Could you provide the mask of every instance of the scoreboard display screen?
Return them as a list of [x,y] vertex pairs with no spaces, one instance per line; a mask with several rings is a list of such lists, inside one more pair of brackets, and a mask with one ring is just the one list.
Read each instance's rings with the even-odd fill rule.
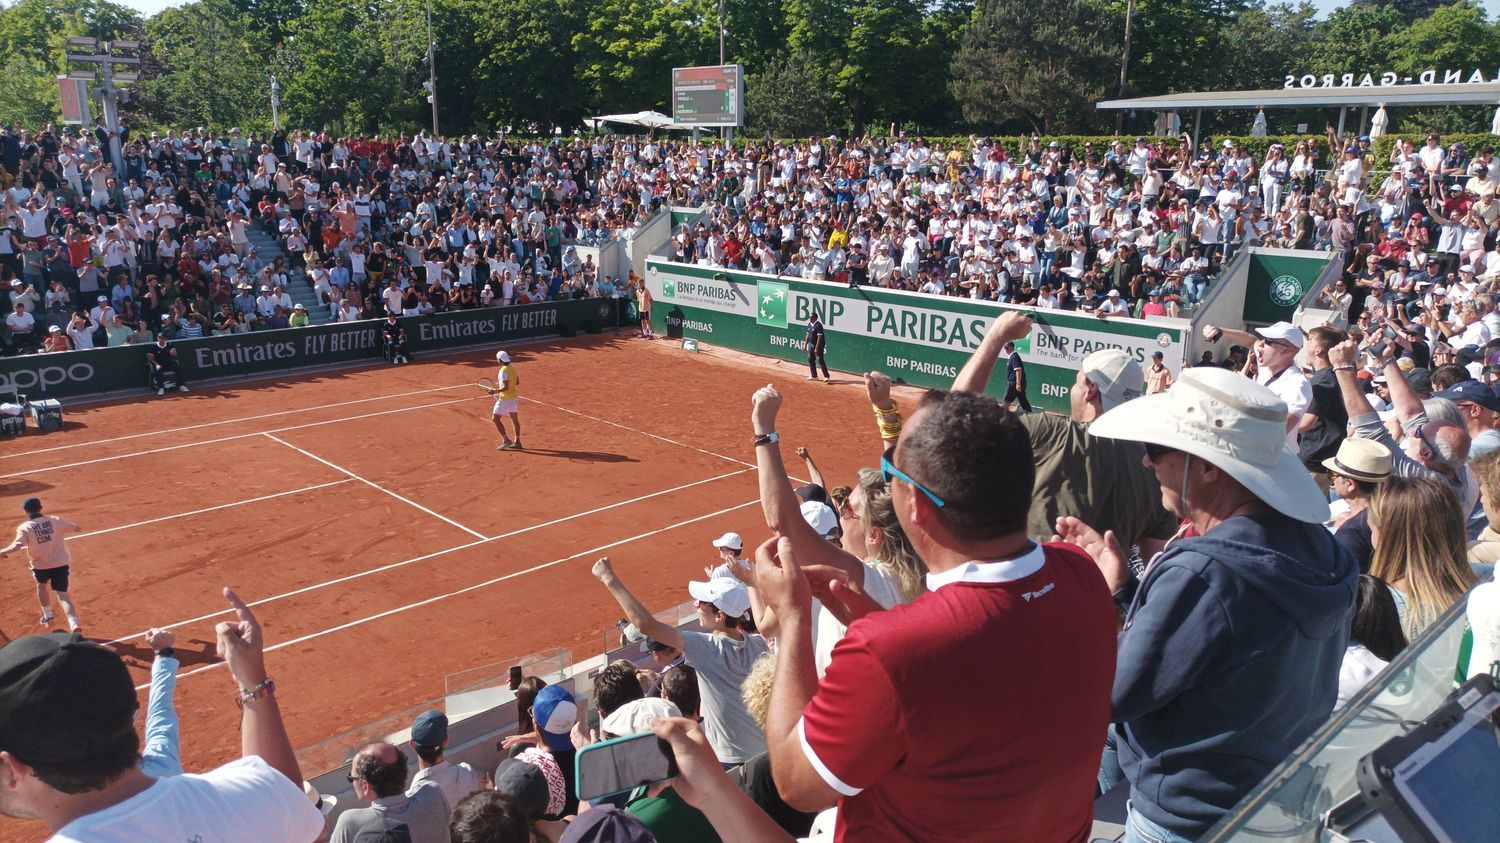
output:
[[688,126],[719,127],[743,125],[743,74],[741,65],[677,68],[673,69],[673,117],[676,124]]

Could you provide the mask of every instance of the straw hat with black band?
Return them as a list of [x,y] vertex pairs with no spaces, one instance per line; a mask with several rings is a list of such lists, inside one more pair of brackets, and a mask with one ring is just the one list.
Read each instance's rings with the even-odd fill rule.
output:
[[1323,460],[1322,465],[1331,473],[1362,482],[1378,483],[1390,478],[1392,459],[1390,451],[1384,444],[1374,440],[1350,437],[1343,440],[1334,456]]

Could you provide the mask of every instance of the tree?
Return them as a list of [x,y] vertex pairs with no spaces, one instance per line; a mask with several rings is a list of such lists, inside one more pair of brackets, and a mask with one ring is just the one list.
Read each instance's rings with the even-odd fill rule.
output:
[[1488,69],[1500,66],[1500,31],[1486,19],[1484,10],[1469,2],[1457,2],[1437,9],[1428,16],[1394,32],[1389,37],[1391,69],[1402,74],[1416,74],[1428,69]]
[[[1252,4],[1249,0],[1137,0],[1134,6],[1131,50],[1128,69],[1127,91],[1158,93],[1203,90],[1203,78],[1222,62],[1228,53],[1242,48],[1243,44],[1229,43],[1223,36],[1225,29]],[[1111,34],[1106,43],[1121,43],[1128,0],[1102,0],[1117,23],[1119,35]],[[1119,66],[1116,58],[1112,78],[1117,79]],[[1120,94],[1115,83],[1110,86],[1109,94]]]
[[1212,68],[1210,77],[1205,82],[1205,87],[1212,90],[1253,89],[1274,89],[1282,87],[1285,74],[1303,71],[1304,54],[1314,35],[1316,9],[1309,1],[1297,4],[1285,3],[1247,9],[1224,28],[1221,38],[1225,44],[1233,45]]
[[585,116],[591,100],[589,89],[579,75],[579,57],[573,46],[573,33],[583,27],[584,10],[580,0],[480,0],[475,17],[475,40],[488,46],[474,69],[477,116],[492,126],[578,127]]
[[1097,120],[1092,103],[1102,96],[1112,72],[1118,67],[1118,54],[1097,33],[1110,30],[1107,14],[1083,0],[992,0],[966,29],[959,49],[952,62],[952,91],[969,123],[979,128],[994,129],[1009,120],[1018,120],[1043,133],[1079,127]]
[[1306,56],[1306,72],[1315,74],[1372,73],[1376,75],[1389,67],[1394,47],[1390,40],[1391,33],[1403,23],[1400,14],[1391,6],[1352,5],[1335,10],[1315,31]]
[[266,34],[228,0],[204,0],[179,7],[169,8],[148,20],[145,30],[151,63],[141,82],[142,110],[151,122],[161,125],[200,125],[218,127],[246,124],[269,125],[269,71],[262,57],[270,50]]
[[746,86],[747,128],[754,133],[766,133],[774,137],[794,137],[818,135],[843,128],[846,117],[840,103],[833,93],[831,81],[817,60],[807,51],[797,51],[781,59],[772,59],[760,71],[747,75]]
[[848,26],[842,49],[843,60],[834,76],[837,91],[850,108],[852,134],[862,134],[868,120],[899,121],[916,111],[927,93],[912,84],[912,74],[917,46],[922,42],[922,7],[914,0],[852,0]]
[[585,14],[583,25],[573,38],[572,47],[579,57],[578,74],[592,94],[591,108],[610,111],[659,110],[668,112],[672,67],[716,63],[718,52],[716,0],[601,0]]
[[140,37],[140,19],[132,9],[104,0],[20,0],[13,5],[0,9],[0,55],[4,56],[5,90],[0,93],[0,110],[21,126],[39,127],[60,117],[59,91],[55,77],[67,70],[65,42],[69,37],[88,36],[109,40],[124,37]]
[[1412,22],[1427,16],[1443,4],[1441,0],[1354,0],[1352,5],[1376,8],[1388,8],[1397,12],[1405,22]]

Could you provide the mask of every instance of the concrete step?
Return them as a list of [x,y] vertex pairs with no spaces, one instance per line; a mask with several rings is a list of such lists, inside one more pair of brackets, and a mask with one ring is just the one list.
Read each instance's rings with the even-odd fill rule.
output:
[[[317,293],[310,286],[307,275],[299,269],[293,269],[290,275],[290,283],[287,291],[295,303],[300,303],[306,308],[311,324],[325,324],[333,321],[329,308],[319,300]],[[259,227],[251,227],[247,232],[247,238],[257,250],[262,259],[269,263],[280,255],[290,266],[290,257],[277,237],[264,233]]]

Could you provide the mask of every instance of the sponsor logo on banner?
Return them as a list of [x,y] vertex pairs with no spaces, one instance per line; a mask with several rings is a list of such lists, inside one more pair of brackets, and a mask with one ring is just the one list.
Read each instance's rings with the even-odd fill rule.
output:
[[1272,302],[1279,306],[1293,306],[1301,299],[1303,292],[1302,282],[1294,275],[1281,275],[1271,280],[1269,288],[1269,296]]
[[758,324],[781,329],[788,328],[787,311],[789,296],[789,285],[779,282],[760,280],[757,284],[757,298],[756,319]]
[[54,387],[69,383],[86,384],[95,378],[95,368],[88,363],[78,362],[67,366],[57,365],[49,365],[32,368],[19,368],[8,373],[0,373],[0,393],[14,391],[25,394],[35,392],[45,395]]
[[[1025,341],[1029,343],[1029,349],[1021,349],[1021,342],[1017,343],[1018,349],[1026,358],[1044,364],[1076,369],[1089,354],[1104,349],[1121,349],[1138,362],[1144,363],[1157,346],[1166,347],[1161,344],[1161,338],[1141,337],[1046,324],[1037,324]],[[1174,365],[1174,361],[1168,360],[1169,365]]]
[[662,297],[665,299],[671,299],[676,297],[676,281],[669,279],[662,281]]

